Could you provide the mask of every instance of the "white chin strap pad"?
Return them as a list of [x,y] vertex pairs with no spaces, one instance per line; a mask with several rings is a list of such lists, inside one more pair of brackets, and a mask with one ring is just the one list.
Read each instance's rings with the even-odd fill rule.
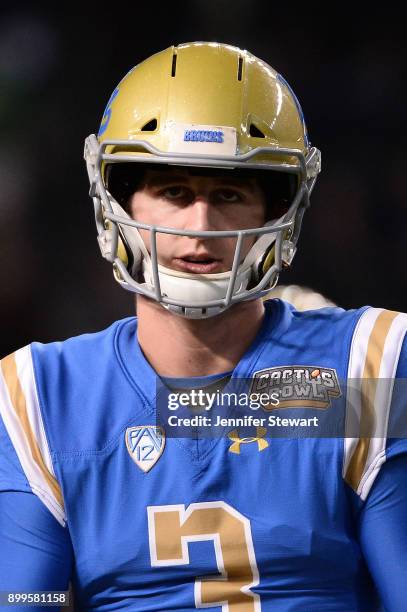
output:
[[[231,274],[230,272],[219,273],[215,274],[197,274],[180,272],[160,265],[158,265],[158,270],[161,292],[163,296],[168,298],[186,302],[191,306],[225,298],[226,296]],[[241,266],[238,271],[233,294],[246,289],[251,277],[251,269],[246,267]],[[154,288],[154,282],[152,270],[151,260],[143,259],[142,264],[143,275],[147,286],[150,290]]]

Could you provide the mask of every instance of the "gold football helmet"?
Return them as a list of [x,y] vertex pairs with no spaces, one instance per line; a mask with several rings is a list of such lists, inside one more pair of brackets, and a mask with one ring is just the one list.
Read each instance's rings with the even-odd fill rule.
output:
[[[285,79],[266,63],[246,51],[226,44],[195,42],[169,48],[152,56],[133,68],[115,88],[104,112],[98,135],[91,134],[85,141],[85,157],[94,205],[99,244],[103,256],[113,263],[115,278],[123,287],[158,301],[166,308],[185,317],[204,318],[219,314],[237,302],[264,296],[277,282],[281,267],[290,265],[295,252],[303,215],[321,166],[320,151],[310,145],[300,104]],[[143,224],[131,218],[124,208],[120,187],[130,186],[123,178],[123,168],[136,168],[133,164],[157,164],[204,167],[236,172],[243,170],[284,180],[286,211],[279,219],[268,219],[263,227],[236,230],[199,232]],[[160,232],[208,239],[234,236],[237,243],[231,271],[215,274],[182,273],[163,266],[158,261],[156,238]],[[246,257],[241,256],[243,238],[248,235],[256,239]],[[147,250],[138,229],[149,230],[151,238],[151,249]]]

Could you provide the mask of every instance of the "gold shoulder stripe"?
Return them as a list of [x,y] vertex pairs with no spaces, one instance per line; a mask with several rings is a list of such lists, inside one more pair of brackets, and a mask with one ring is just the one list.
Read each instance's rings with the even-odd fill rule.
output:
[[63,500],[60,487],[55,477],[50,472],[44,461],[31,426],[28,416],[25,396],[18,377],[17,368],[14,354],[11,354],[0,361],[0,365],[3,373],[4,379],[8,389],[12,405],[27,439],[32,457],[35,462],[41,471],[55,498],[61,507],[63,507]]
[[400,313],[384,309],[377,318],[369,337],[365,362],[363,369],[361,385],[361,415],[360,430],[363,432],[369,432],[370,436],[360,437],[349,463],[344,480],[356,491],[357,491],[365,469],[371,438],[374,431],[376,419],[375,415],[374,402],[377,386],[377,380],[379,376],[385,342],[391,326],[394,320]]

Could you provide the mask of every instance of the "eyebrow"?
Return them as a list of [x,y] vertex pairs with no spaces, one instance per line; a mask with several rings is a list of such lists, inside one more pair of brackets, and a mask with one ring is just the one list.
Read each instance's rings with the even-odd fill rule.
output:
[[[145,178],[144,182],[146,186],[155,187],[169,183],[178,182],[182,183],[187,182],[191,175],[177,174],[171,174],[163,172],[164,173],[155,173]],[[229,176],[215,176],[210,177],[216,182],[220,184],[225,183],[239,187],[246,187],[250,192],[254,192],[254,186],[252,180],[244,178]]]

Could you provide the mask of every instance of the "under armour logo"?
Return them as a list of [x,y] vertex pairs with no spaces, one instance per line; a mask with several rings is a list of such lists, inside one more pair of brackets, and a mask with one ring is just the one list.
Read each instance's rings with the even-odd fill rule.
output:
[[256,436],[240,438],[237,429],[231,431],[227,434],[229,439],[233,442],[229,449],[229,452],[240,454],[240,445],[249,443],[253,442],[257,442],[259,452],[267,448],[269,444],[267,440],[263,439],[267,431],[267,429],[263,427],[256,427]]

